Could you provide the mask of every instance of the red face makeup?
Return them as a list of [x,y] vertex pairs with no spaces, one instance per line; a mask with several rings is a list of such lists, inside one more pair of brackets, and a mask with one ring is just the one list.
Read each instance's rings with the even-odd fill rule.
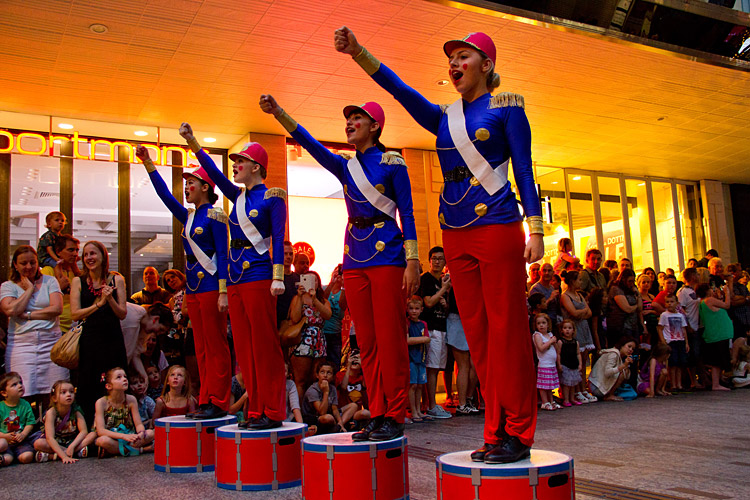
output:
[[189,189],[191,192],[195,190],[195,186],[190,186]]
[[242,165],[238,165],[237,169],[239,170],[237,171],[242,171],[244,167]]
[[464,63],[462,67],[464,71],[465,70],[468,68],[468,64]]
[[355,123],[354,126],[356,128],[360,128],[361,126],[361,124],[359,123]]

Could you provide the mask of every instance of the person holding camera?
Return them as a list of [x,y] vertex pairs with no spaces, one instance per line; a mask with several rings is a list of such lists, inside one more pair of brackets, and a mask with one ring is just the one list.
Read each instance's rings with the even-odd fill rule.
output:
[[343,281],[343,264],[338,264],[334,269],[329,283],[325,289],[325,296],[329,301],[331,308],[331,317],[327,319],[323,327],[323,333],[326,341],[327,355],[327,359],[333,363],[334,367],[334,371],[338,373],[341,368],[342,346],[342,323],[347,307],[346,296]]
[[327,356],[326,338],[323,333],[323,326],[326,320],[331,318],[331,306],[321,286],[319,275],[312,270],[300,276],[300,282],[297,286],[297,295],[293,298],[289,312],[291,323],[296,324],[305,316],[306,322],[301,331],[300,343],[291,352],[291,362],[293,377],[299,394],[305,394],[305,390],[313,381],[313,369],[315,362]]
[[601,351],[599,359],[594,365],[589,376],[589,385],[592,394],[601,400],[608,401],[623,401],[623,399],[615,395],[615,391],[630,377],[630,365],[638,361],[638,356],[633,354],[637,346],[637,340],[630,336],[623,336],[617,342],[613,348],[605,349]]

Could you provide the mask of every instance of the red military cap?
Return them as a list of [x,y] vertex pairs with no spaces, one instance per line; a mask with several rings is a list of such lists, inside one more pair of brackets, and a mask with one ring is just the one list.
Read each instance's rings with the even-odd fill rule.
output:
[[182,176],[184,179],[188,179],[188,177],[194,177],[209,184],[213,190],[215,188],[215,184],[210,178],[203,167],[194,164],[189,166],[189,168],[199,167],[194,170],[189,172],[184,172]]
[[381,106],[375,102],[368,102],[360,106],[354,105],[348,105],[343,109],[343,113],[346,118],[353,112],[360,110],[370,117],[372,119],[379,124],[381,132],[383,130],[385,121],[385,115]]
[[495,45],[491,38],[486,34],[481,32],[474,32],[459,40],[449,40],[444,45],[444,52],[449,56],[457,47],[469,47],[477,50],[485,54],[494,64],[496,61],[496,50]]
[[246,144],[240,153],[233,153],[228,156],[233,161],[237,161],[237,158],[241,156],[257,163],[267,169],[268,163],[268,155],[264,148],[258,142],[252,142]]

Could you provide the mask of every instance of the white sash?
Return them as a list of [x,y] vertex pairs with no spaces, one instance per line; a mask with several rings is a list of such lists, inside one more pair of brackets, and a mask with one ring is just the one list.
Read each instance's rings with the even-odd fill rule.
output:
[[214,275],[217,270],[217,263],[216,252],[211,260],[207,255],[191,237],[192,227],[194,219],[195,211],[191,210],[189,212],[185,229],[185,237],[197,260],[200,264],[210,275]]
[[507,174],[509,159],[494,169],[478,151],[469,137],[466,128],[462,99],[459,99],[447,108],[448,124],[451,137],[457,149],[470,171],[479,181],[488,194],[493,195],[507,183]]
[[268,251],[271,241],[270,237],[264,239],[258,230],[248,218],[245,206],[246,202],[245,194],[247,189],[243,188],[236,201],[236,211],[239,224],[243,232],[252,245],[259,254],[262,255]]
[[365,197],[374,207],[395,220],[397,208],[395,202],[385,196],[374,187],[367,178],[360,163],[355,156],[348,161],[347,166],[356,186]]

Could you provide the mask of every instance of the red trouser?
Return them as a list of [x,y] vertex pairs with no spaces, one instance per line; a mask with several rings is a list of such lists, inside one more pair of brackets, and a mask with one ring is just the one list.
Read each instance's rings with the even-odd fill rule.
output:
[[276,324],[276,298],[270,294],[271,280],[262,280],[235,285],[228,286],[228,297],[231,324],[236,357],[242,373],[248,396],[248,418],[257,418],[264,414],[272,420],[283,421],[286,417],[286,382],[284,361]]
[[497,444],[503,429],[510,435],[517,436],[524,445],[532,446],[536,424],[536,402],[535,373],[529,331],[527,308],[525,299],[524,234],[521,222],[443,231],[444,250],[467,340],[481,386],[486,406],[484,432],[484,442]]
[[397,423],[404,423],[406,412],[409,381],[409,360],[406,339],[407,333],[405,297],[402,287],[404,269],[396,266],[375,266],[371,267],[343,271],[347,301],[355,327],[371,413],[373,417],[384,416],[393,418]]
[[201,383],[200,387],[199,404],[212,403],[225,411],[230,407],[231,372],[231,357],[227,337],[227,314],[218,311],[218,291],[194,294],[186,294],[185,299],[193,331],[196,356]]

